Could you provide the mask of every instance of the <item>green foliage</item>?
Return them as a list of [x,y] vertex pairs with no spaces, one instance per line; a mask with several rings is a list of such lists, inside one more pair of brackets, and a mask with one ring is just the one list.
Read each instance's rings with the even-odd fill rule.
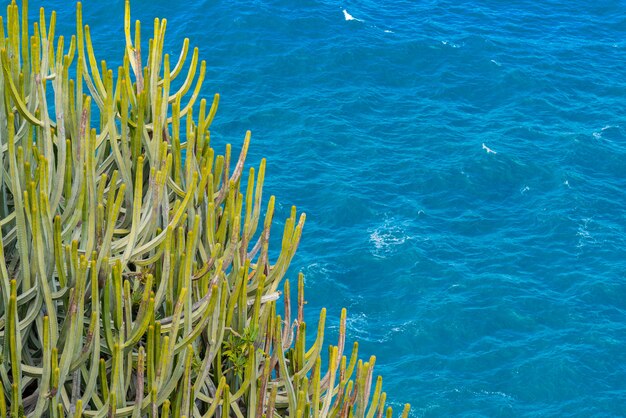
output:
[[248,357],[254,348],[253,346],[256,340],[258,333],[258,328],[254,327],[246,327],[242,335],[237,334],[236,332],[231,330],[231,333],[226,341],[223,342],[222,353],[230,363],[234,373],[238,378],[242,378],[242,377]]
[[367,362],[357,361],[357,346],[345,354],[345,309],[341,316],[338,345],[330,346],[327,367],[322,369],[325,311],[321,312],[315,342],[307,347],[302,275],[299,279],[297,317],[292,321],[288,280],[284,284],[285,319],[275,314],[280,285],[298,245],[305,217],[293,208],[283,228],[281,253],[272,261],[268,250],[275,200],[270,196],[261,217],[265,162],[243,174],[250,138],[247,132],[238,159],[233,164],[229,145],[221,156],[211,146],[209,129],[220,99],[216,94],[211,104],[198,99],[207,66],[194,48],[189,61],[189,40],[185,41],[175,65],[163,51],[166,20],[155,19],[147,54],[140,50],[141,34],[139,21],[132,30],[128,2],[124,23],[126,43],[122,66],[113,69],[95,59],[89,27],[82,22],[81,5],[77,6],[76,35],[68,39],[55,35],[56,15],[40,11],[39,20],[29,26],[26,0],[21,11],[14,2],[8,6],[6,18],[0,18],[0,266],[0,417],[213,417],[266,417],[389,416],[379,377],[372,391],[374,357]]

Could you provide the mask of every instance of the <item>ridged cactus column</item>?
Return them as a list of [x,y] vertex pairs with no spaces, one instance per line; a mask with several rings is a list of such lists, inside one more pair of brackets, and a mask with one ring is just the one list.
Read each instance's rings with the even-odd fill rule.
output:
[[280,255],[273,259],[268,251],[275,198],[262,199],[265,164],[243,171],[251,133],[246,133],[240,155],[234,158],[229,145],[221,156],[211,147],[210,128],[220,100],[216,94],[211,102],[199,99],[206,66],[186,39],[177,61],[162,52],[167,21],[155,19],[147,51],[141,51],[141,24],[131,26],[130,7],[126,2],[125,27],[126,46],[121,67],[111,68],[95,57],[89,27],[83,23],[80,3],[76,10],[76,34],[69,39],[55,35],[55,12],[48,16],[41,9],[38,22],[29,23],[26,0],[20,10],[14,1],[7,8],[6,18],[0,17],[1,92],[0,109],[0,417],[265,417],[389,416],[379,378],[373,382],[374,359],[357,362],[357,346],[345,354],[345,310],[342,314],[338,345],[329,347],[328,362],[322,362],[325,311],[321,312],[315,341],[307,347],[302,276],[298,282],[297,318],[291,318],[288,281],[284,283],[285,318],[275,315],[282,281],[299,243],[305,217],[293,208],[284,225]]

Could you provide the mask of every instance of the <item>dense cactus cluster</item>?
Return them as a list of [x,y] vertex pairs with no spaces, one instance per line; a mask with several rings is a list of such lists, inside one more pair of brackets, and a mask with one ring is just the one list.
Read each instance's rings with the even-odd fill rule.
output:
[[[305,217],[293,208],[284,226],[280,255],[271,258],[268,249],[275,199],[262,200],[265,164],[243,173],[250,137],[247,133],[239,158],[232,162],[230,145],[221,156],[211,147],[209,130],[220,98],[216,95],[211,104],[199,99],[206,64],[185,40],[176,64],[163,51],[166,20],[156,19],[146,55],[140,49],[140,23],[131,28],[130,7],[126,2],[125,29],[126,45],[122,66],[112,69],[95,58],[88,26],[82,23],[81,6],[77,6],[75,37],[55,36],[55,14],[40,13],[38,22],[29,24],[26,0],[20,10],[14,2],[8,6],[6,18],[0,17],[1,90],[0,124],[0,416],[187,417],[266,417],[388,416],[380,378],[373,382],[374,357],[367,362],[357,361],[357,346],[345,351],[345,310],[341,316],[339,340],[323,359],[325,310],[321,312],[315,341],[307,337],[303,313],[303,279],[298,279],[298,311],[291,314],[289,282],[284,282],[284,295],[278,290],[300,240]],[[275,313],[278,299],[284,299],[284,319]]]

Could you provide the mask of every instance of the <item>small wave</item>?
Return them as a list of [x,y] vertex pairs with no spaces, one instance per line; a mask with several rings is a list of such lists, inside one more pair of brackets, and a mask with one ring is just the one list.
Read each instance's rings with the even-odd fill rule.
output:
[[354,17],[345,9],[343,9],[343,14],[346,21],[357,21],[362,22],[362,20]]
[[389,337],[388,333],[384,335],[377,334],[371,330],[371,322],[365,313],[359,312],[360,313],[352,314],[348,313],[346,320],[346,326],[348,331],[352,336],[361,341],[365,341],[377,343],[382,343],[388,341]]
[[496,391],[480,390],[480,394],[490,396],[495,396],[504,398],[509,400],[513,400],[515,399],[513,396],[501,391]]
[[328,265],[324,263],[314,262],[305,267],[305,273],[307,273],[307,275],[316,275],[320,276],[327,277],[329,276],[330,270],[328,267]]
[[341,281],[333,280],[336,277],[345,272],[334,263],[320,262],[313,262],[303,268],[304,277],[306,282],[311,284],[326,283],[332,283],[332,284],[340,287],[344,287],[344,285]]
[[444,45],[449,46],[456,49],[457,48],[459,48],[463,45],[456,44],[456,43],[444,40],[440,42]]
[[488,147],[483,143],[482,144],[482,149],[486,151],[488,155],[489,154],[491,153],[493,154],[497,154],[497,152],[493,150]]
[[[406,335],[407,330],[414,332],[420,332],[412,330],[417,326],[414,320],[408,320],[400,322],[395,322],[387,318],[384,321],[385,326],[379,327],[373,327],[372,323],[380,323],[381,318],[370,318],[365,312],[355,312],[348,309],[348,313],[346,319],[346,324],[348,332],[358,340],[379,343],[387,342],[399,335]],[[329,329],[336,329],[336,327],[331,325]],[[372,329],[379,329],[373,333]]]
[[[348,9],[344,9],[342,10],[344,17],[345,21],[351,21],[364,22],[364,20],[355,17],[346,10]],[[378,26],[371,24],[366,24],[367,27],[372,28],[377,30],[381,30],[385,33],[390,33],[388,34],[396,33],[392,30],[379,28]]]
[[597,241],[593,235],[590,232],[588,228],[590,223],[592,222],[592,218],[583,218],[578,226],[576,235],[579,237],[578,241],[577,248],[581,248],[589,245],[593,245],[597,243]]
[[397,234],[403,232],[398,228],[394,228],[389,230],[383,231],[377,230],[373,231],[370,235],[370,240],[374,245],[376,249],[381,250],[388,248],[390,246],[402,244],[406,241],[406,237]]
[[497,66],[500,67],[503,65],[501,63],[493,59],[489,61],[491,62]]
[[387,219],[378,227],[369,229],[369,240],[373,247],[371,251],[374,256],[383,258],[387,255],[391,254],[397,246],[404,244],[410,237],[401,225],[401,223],[394,219]]
[[595,139],[601,139],[604,132],[607,130],[614,128],[619,128],[619,125],[606,125],[598,131],[593,132],[593,134],[592,134]]

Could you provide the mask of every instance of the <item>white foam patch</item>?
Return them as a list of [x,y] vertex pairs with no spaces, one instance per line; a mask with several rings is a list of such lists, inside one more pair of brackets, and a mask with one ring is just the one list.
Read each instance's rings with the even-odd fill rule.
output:
[[334,280],[338,277],[336,276],[344,272],[337,265],[325,262],[314,262],[305,267],[304,270],[305,281],[315,284],[323,282],[333,282],[333,284],[340,287],[344,287],[341,281]]
[[489,154],[497,154],[497,152],[493,150],[488,147],[483,143],[482,144],[482,149],[484,150]]
[[619,125],[606,125],[598,131],[594,132],[592,134],[595,139],[601,139],[604,131],[614,128],[619,128]]
[[481,390],[480,393],[484,395],[491,396],[495,396],[504,398],[512,400],[514,399],[514,397],[504,392],[499,391],[495,391]]
[[364,312],[353,313],[348,314],[346,318],[346,325],[348,332],[359,340],[380,343],[386,342],[389,338],[389,334],[387,331],[383,336],[371,329],[371,321]]
[[461,47],[461,45],[448,41],[444,40],[440,42],[444,45],[449,46],[456,49]]
[[594,236],[593,236],[589,230],[589,225],[593,222],[592,218],[583,218],[579,224],[576,235],[579,237],[577,247],[580,248],[591,245],[593,245],[598,243]]
[[[344,9],[342,10],[344,17],[345,21],[351,21],[364,22],[364,20],[355,17],[346,10],[348,9]],[[375,25],[366,23],[366,26],[377,30],[381,30],[385,33],[391,34],[396,33],[392,30],[388,29],[382,29]]]
[[396,248],[411,239],[403,227],[402,223],[392,218],[391,219],[387,219],[377,227],[368,229],[369,234],[369,241],[372,245],[371,252],[374,256],[383,258],[395,252]]
[[345,9],[343,9],[343,14],[346,21],[357,21],[361,22],[363,21],[354,17]]

